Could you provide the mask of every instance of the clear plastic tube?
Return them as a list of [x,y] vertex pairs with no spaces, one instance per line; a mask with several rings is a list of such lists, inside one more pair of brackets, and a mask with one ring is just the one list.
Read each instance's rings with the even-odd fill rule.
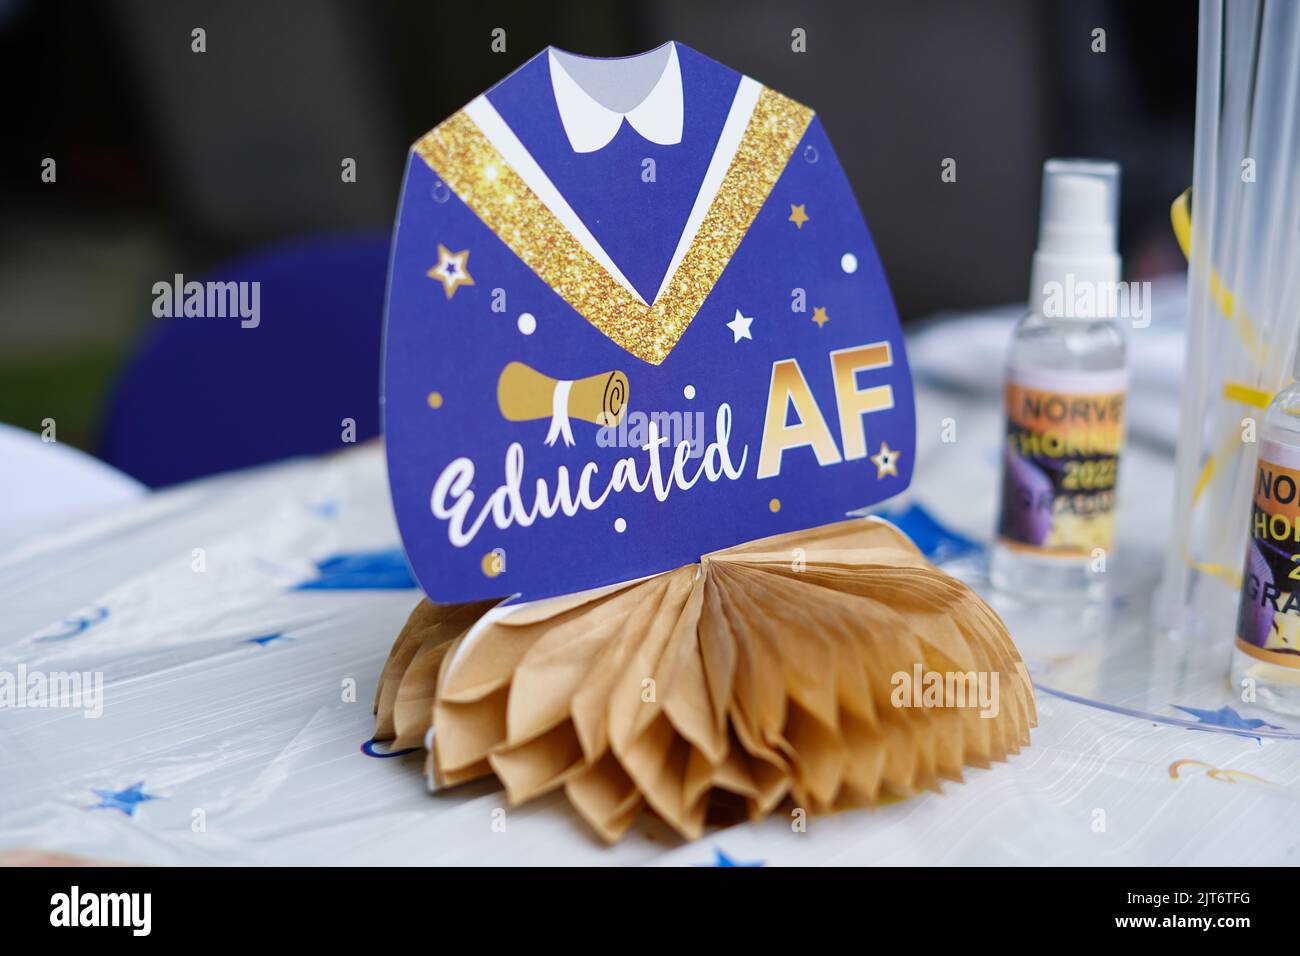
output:
[[1249,536],[1248,517],[1264,405],[1289,379],[1300,326],[1294,303],[1300,291],[1300,37],[1300,5],[1272,0],[1201,0],[1193,201],[1188,278],[1188,347],[1183,389],[1175,494],[1175,523],[1171,532],[1156,623],[1164,629],[1222,640],[1234,635],[1243,553]]

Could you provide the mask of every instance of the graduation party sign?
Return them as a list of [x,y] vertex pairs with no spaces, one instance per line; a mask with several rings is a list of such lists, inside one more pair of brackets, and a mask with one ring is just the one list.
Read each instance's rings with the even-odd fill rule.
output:
[[433,602],[461,602],[513,595],[535,599],[657,574],[749,540],[826,524],[906,489],[914,462],[914,401],[899,323],[876,250],[823,127],[812,110],[676,42],[628,59],[593,59],[548,48],[419,140],[410,152],[391,259],[386,322],[384,416],[391,491],[404,546],[421,585]]
[[[407,556],[426,593],[395,640],[377,686],[375,739],[425,751],[424,774],[432,790],[493,776],[513,807],[558,789],[603,840],[618,841],[646,808],[687,839],[699,838],[710,818],[771,814],[784,800],[815,815],[911,795],[1018,751],[1036,720],[1031,680],[1004,624],[969,588],[932,567],[901,531],[884,521],[845,516],[906,489],[915,457],[913,395],[897,318],[874,246],[823,128],[811,109],[673,42],[637,57],[602,61],[548,49],[422,138],[411,151],[392,256],[386,329],[385,426],[392,496]],[[942,694],[944,675],[970,677],[975,695]],[[899,675],[920,691],[900,696]]]

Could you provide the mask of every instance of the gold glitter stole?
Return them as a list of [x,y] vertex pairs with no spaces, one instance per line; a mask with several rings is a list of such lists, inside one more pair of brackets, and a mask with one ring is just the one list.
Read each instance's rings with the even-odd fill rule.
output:
[[811,120],[813,111],[765,87],[759,96],[740,143],[696,235],[662,294],[648,307],[609,274],[532,191],[464,111],[458,112],[415,143],[414,149],[428,165],[489,228],[554,291],[614,343],[654,366],[663,362],[689,326],[747,232]]

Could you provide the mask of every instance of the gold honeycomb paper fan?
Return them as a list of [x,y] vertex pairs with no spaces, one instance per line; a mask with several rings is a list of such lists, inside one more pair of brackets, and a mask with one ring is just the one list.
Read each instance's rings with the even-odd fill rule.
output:
[[568,799],[604,840],[617,841],[647,806],[685,838],[699,837],[712,811],[740,808],[754,819],[786,802],[813,815],[877,804],[961,779],[963,766],[987,767],[1026,746],[1037,717],[1028,673],[1001,619],[965,585],[933,568],[901,531],[878,519],[858,519],[761,540],[707,555],[697,564],[631,583],[510,608],[491,609],[491,602],[446,606],[420,602],[398,637],[383,671],[376,702],[376,738],[403,747],[426,746],[429,782],[439,788],[495,773],[513,806],[563,786]]

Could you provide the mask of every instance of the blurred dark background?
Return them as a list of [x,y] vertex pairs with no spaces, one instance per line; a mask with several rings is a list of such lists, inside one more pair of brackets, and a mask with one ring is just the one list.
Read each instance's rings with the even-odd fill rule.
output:
[[[1035,232],[1041,162],[1051,155],[1108,156],[1123,164],[1122,246],[1129,278],[1146,278],[1180,265],[1168,224],[1168,204],[1191,180],[1197,6],[1192,0],[1171,3],[1092,0],[876,0],[868,3],[536,0],[532,3],[260,2],[0,0],[0,421],[32,430],[54,417],[60,440],[101,454],[124,410],[110,400],[131,360],[167,320],[151,316],[152,286],[179,273],[200,280],[227,263],[324,236],[340,256],[356,241],[358,270],[375,270],[395,210],[406,149],[417,137],[548,44],[588,55],[627,55],[675,38],[817,109],[856,190],[904,319],[1025,299]],[[377,341],[383,277],[357,281],[359,309]],[[245,367],[233,352],[222,375],[232,393],[255,387],[268,372]],[[362,438],[378,428],[377,408],[356,414]],[[317,345],[302,339],[295,361],[316,362]],[[957,183],[941,183],[940,163],[957,159]],[[791,52],[791,30],[806,29],[807,53]],[[153,485],[187,476],[160,471],[139,475]],[[341,161],[356,159],[357,182],[341,181]],[[191,52],[193,28],[206,30],[206,53]],[[42,161],[56,159],[57,181],[42,182]],[[506,52],[491,51],[491,32],[506,30]],[[276,410],[240,425],[246,430],[267,427]],[[1096,28],[1105,29],[1106,53],[1091,51]],[[295,426],[302,414],[285,405],[283,425]],[[323,394],[338,370],[324,363]]]

